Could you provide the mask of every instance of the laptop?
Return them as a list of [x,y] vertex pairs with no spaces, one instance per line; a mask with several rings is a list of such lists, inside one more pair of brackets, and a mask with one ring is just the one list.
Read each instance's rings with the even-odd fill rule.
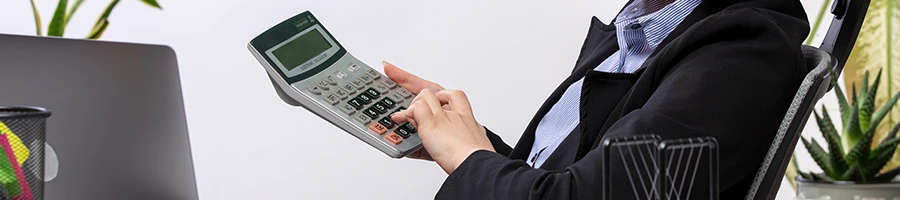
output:
[[198,199],[178,68],[174,51],[166,46],[108,42],[42,37],[7,35],[0,34],[0,105],[22,105],[44,107],[53,112],[47,123],[47,143],[54,149],[59,161],[59,170],[55,178],[45,183],[43,196],[49,200],[104,200],[108,199],[155,200],[193,200]]

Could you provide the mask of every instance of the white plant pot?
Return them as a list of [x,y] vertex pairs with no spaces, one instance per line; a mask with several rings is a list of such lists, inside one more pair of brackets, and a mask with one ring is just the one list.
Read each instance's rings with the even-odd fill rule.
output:
[[850,182],[829,183],[815,182],[807,180],[798,180],[798,199],[833,200],[900,200],[900,182],[863,184],[858,184]]

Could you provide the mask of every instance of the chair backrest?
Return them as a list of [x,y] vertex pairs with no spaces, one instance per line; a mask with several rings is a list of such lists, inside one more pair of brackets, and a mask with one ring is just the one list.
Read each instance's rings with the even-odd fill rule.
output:
[[835,0],[831,8],[831,12],[834,16],[822,45],[818,48],[807,46],[802,47],[803,53],[807,63],[812,69],[804,79],[791,104],[768,151],[766,156],[758,171],[745,200],[763,200],[774,199],[780,187],[782,178],[788,166],[790,158],[809,117],[817,101],[831,89],[830,79],[834,76],[839,76],[853,48],[866,15],[870,0]]

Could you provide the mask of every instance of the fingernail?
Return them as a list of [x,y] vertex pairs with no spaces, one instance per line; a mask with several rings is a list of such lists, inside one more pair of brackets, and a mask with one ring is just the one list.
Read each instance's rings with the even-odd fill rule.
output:
[[386,61],[383,61],[382,64],[385,65],[390,65],[392,64]]

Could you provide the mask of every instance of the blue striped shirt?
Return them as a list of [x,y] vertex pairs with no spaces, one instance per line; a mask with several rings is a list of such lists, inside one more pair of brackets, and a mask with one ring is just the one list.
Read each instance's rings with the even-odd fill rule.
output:
[[[593,70],[614,73],[633,73],[640,68],[645,61],[656,48],[681,22],[691,12],[700,4],[701,0],[646,0],[636,0],[624,9],[616,19],[615,25],[617,33],[617,41],[620,49],[605,60]],[[535,140],[527,163],[538,169],[569,134],[575,129],[579,122],[579,101],[583,82],[583,78],[568,87],[560,99],[540,121],[535,132]]]

